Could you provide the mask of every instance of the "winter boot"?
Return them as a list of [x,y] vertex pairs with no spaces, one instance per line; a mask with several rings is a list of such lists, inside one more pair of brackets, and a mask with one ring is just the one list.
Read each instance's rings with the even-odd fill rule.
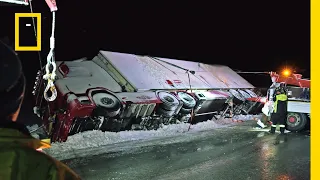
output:
[[285,127],[280,127],[280,131],[282,135],[283,135],[285,131]]
[[274,134],[275,133],[276,127],[274,127],[272,126],[270,131],[269,132],[269,133]]

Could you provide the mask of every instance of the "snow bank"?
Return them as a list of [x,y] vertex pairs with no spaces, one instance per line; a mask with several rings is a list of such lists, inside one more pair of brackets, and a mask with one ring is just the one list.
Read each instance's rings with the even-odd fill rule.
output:
[[233,117],[233,119],[238,120],[244,120],[242,121],[253,120],[255,118],[261,119],[262,117],[262,115],[237,115]]
[[[70,136],[66,142],[62,143],[53,143],[50,149],[45,151],[50,154],[54,154],[59,153],[63,151],[70,151],[88,148],[98,147],[110,144],[118,143],[128,141],[145,140],[149,139],[153,139],[161,137],[166,137],[178,135],[187,132],[190,124],[184,123],[176,124],[166,125],[162,127],[157,130],[152,130],[146,131],[142,130],[138,131],[132,131],[110,132],[104,132],[95,130],[93,131],[88,131]],[[189,132],[193,132],[202,131],[213,129],[222,126],[212,121],[205,121],[207,122],[202,122],[191,126]]]
[[[45,150],[45,152],[53,156],[57,156],[61,153],[72,151],[99,147],[117,143],[134,141],[149,140],[180,135],[183,133],[193,133],[197,132],[206,131],[218,128],[225,127],[233,123],[232,119],[223,119],[219,120],[214,121],[210,120],[203,122],[198,123],[194,125],[191,125],[190,129],[188,132],[189,124],[187,123],[165,125],[157,130],[143,131],[145,130],[137,131],[132,131],[110,132],[104,132],[95,130],[81,133],[70,136],[66,142],[62,143],[53,143],[50,149]],[[238,117],[234,117],[238,120],[251,120],[256,116],[240,116]]]

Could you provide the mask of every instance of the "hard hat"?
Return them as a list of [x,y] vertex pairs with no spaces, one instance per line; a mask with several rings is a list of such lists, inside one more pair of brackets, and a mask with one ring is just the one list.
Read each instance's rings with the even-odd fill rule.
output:
[[1,75],[0,76],[0,98],[2,105],[0,111],[0,121],[5,120],[3,119],[12,120],[10,118],[20,107],[22,101],[25,89],[25,78],[23,74],[20,60],[15,52],[7,45],[0,40],[0,71]]

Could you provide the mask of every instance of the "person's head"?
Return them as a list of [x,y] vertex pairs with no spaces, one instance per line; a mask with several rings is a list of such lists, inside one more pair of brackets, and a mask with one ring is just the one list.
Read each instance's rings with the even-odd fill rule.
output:
[[9,121],[16,121],[20,112],[20,108],[23,100],[25,88],[25,78],[23,74],[20,60],[15,52],[7,45],[0,41],[0,98],[1,102],[0,115],[0,122]]
[[286,84],[283,82],[281,82],[279,88],[277,92],[277,94],[286,94]]

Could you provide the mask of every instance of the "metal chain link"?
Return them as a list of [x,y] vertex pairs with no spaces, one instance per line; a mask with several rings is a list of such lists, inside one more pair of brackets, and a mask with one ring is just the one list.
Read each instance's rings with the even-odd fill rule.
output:
[[[56,77],[56,64],[54,58],[55,40],[54,36],[55,26],[55,13],[53,10],[52,14],[53,18],[52,25],[52,33],[50,39],[50,49],[49,53],[47,57],[47,63],[45,69],[46,73],[43,77],[43,79],[47,80],[47,85],[44,91],[44,96],[45,100],[49,101],[53,101],[56,99],[57,95],[57,91],[54,84],[54,81]],[[51,92],[51,96],[48,95],[48,91],[50,90]],[[51,72],[50,71],[50,66],[54,67],[53,68]]]

